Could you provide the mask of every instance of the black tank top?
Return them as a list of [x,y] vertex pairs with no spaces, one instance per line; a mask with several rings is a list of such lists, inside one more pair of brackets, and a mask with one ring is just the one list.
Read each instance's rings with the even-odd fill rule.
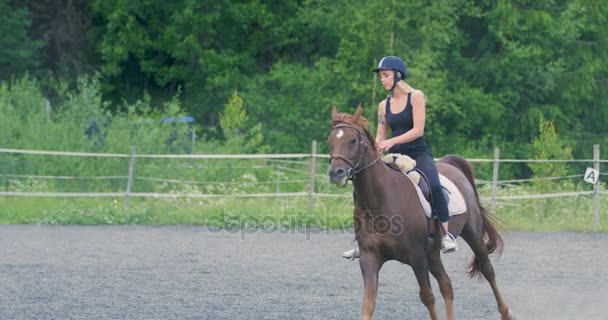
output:
[[[406,105],[403,111],[396,114],[393,114],[390,109],[390,97],[387,97],[385,105],[386,109],[385,111],[387,122],[392,132],[392,137],[402,135],[413,128],[413,117],[411,99],[411,93],[409,93],[407,99]],[[388,151],[392,153],[410,154],[415,152],[426,151],[430,152],[430,149],[423,136],[422,136],[414,140],[406,143],[395,145]]]

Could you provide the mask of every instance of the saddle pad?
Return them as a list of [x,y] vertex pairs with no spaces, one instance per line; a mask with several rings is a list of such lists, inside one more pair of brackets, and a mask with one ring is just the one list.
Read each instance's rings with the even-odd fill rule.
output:
[[[461,193],[454,183],[444,176],[439,173],[440,182],[442,186],[446,189],[449,196],[448,205],[449,216],[459,215],[463,213],[467,210],[465,201]],[[427,217],[431,218],[431,205],[425,198],[419,186],[415,185],[418,195],[427,216]]]

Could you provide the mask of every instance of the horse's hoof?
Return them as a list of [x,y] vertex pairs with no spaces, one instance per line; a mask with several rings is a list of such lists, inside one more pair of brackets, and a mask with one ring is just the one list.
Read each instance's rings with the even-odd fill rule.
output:
[[506,315],[502,315],[501,319],[504,320],[515,320],[515,318],[512,314],[510,309],[508,309]]

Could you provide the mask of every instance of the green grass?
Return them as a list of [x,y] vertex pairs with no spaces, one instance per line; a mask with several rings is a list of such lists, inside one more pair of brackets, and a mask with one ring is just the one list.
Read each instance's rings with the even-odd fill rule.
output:
[[[308,212],[308,197],[282,198],[217,198],[207,199],[169,198],[159,199],[131,199],[129,208],[125,210],[123,198],[40,198],[0,197],[0,224],[58,224],[103,225],[139,224],[148,225],[206,225],[211,227],[257,229],[272,231],[285,228],[312,227],[335,229],[352,229],[352,200],[348,198],[315,198],[314,210]],[[495,215],[502,221],[502,229],[518,231],[608,231],[608,215],[602,214],[599,229],[595,228],[591,198],[584,196],[574,197],[511,201],[507,204],[498,204]],[[490,203],[485,203],[486,208],[491,208]]]
[[[608,215],[600,210],[600,226],[594,225],[593,201],[590,195],[536,199],[506,200],[499,200],[495,209],[496,215],[503,223],[503,228],[508,230],[531,231],[608,231]],[[586,184],[579,185],[571,183],[562,183],[560,184],[547,184],[540,186],[513,186],[500,188],[496,196],[516,196],[568,192],[589,191],[590,187]],[[479,188],[481,196],[489,197],[491,189],[487,188]],[[483,203],[488,209],[492,208],[491,203]]]
[[131,199],[128,210],[124,206],[124,199],[106,199],[84,198],[80,199],[64,198],[37,198],[3,197],[0,200],[0,223],[7,224],[69,224],[92,225],[130,224],[175,225],[181,224],[194,225],[205,225],[226,228],[238,228],[242,226],[249,228],[264,228],[308,226],[334,229],[352,227],[352,208],[345,204],[350,200],[340,199],[315,199],[315,206],[313,212],[308,211],[308,197],[290,198],[232,198],[194,199],[183,198],[165,199]]
[[508,230],[527,231],[556,231],[560,230],[579,231],[608,231],[607,214],[600,214],[600,224],[597,230],[594,221],[594,216],[590,198],[583,196],[578,197],[528,200],[520,200],[509,205],[498,205],[496,211],[498,216],[503,222],[504,228]]

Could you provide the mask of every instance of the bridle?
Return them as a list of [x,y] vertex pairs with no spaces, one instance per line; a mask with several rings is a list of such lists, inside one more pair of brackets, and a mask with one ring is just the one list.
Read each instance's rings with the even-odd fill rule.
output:
[[350,180],[354,180],[357,174],[364,170],[376,162],[380,159],[381,155],[379,155],[372,161],[364,165],[361,165],[363,159],[368,147],[371,148],[371,147],[362,137],[366,135],[361,128],[342,122],[338,122],[332,129],[330,133],[337,129],[347,128],[348,129],[352,129],[356,131],[358,135],[359,144],[358,145],[359,154],[357,160],[354,164],[351,160],[342,155],[338,154],[337,155],[333,154],[330,155],[329,164],[333,159],[338,159],[342,160],[347,163],[350,167],[347,171],[347,178]]

